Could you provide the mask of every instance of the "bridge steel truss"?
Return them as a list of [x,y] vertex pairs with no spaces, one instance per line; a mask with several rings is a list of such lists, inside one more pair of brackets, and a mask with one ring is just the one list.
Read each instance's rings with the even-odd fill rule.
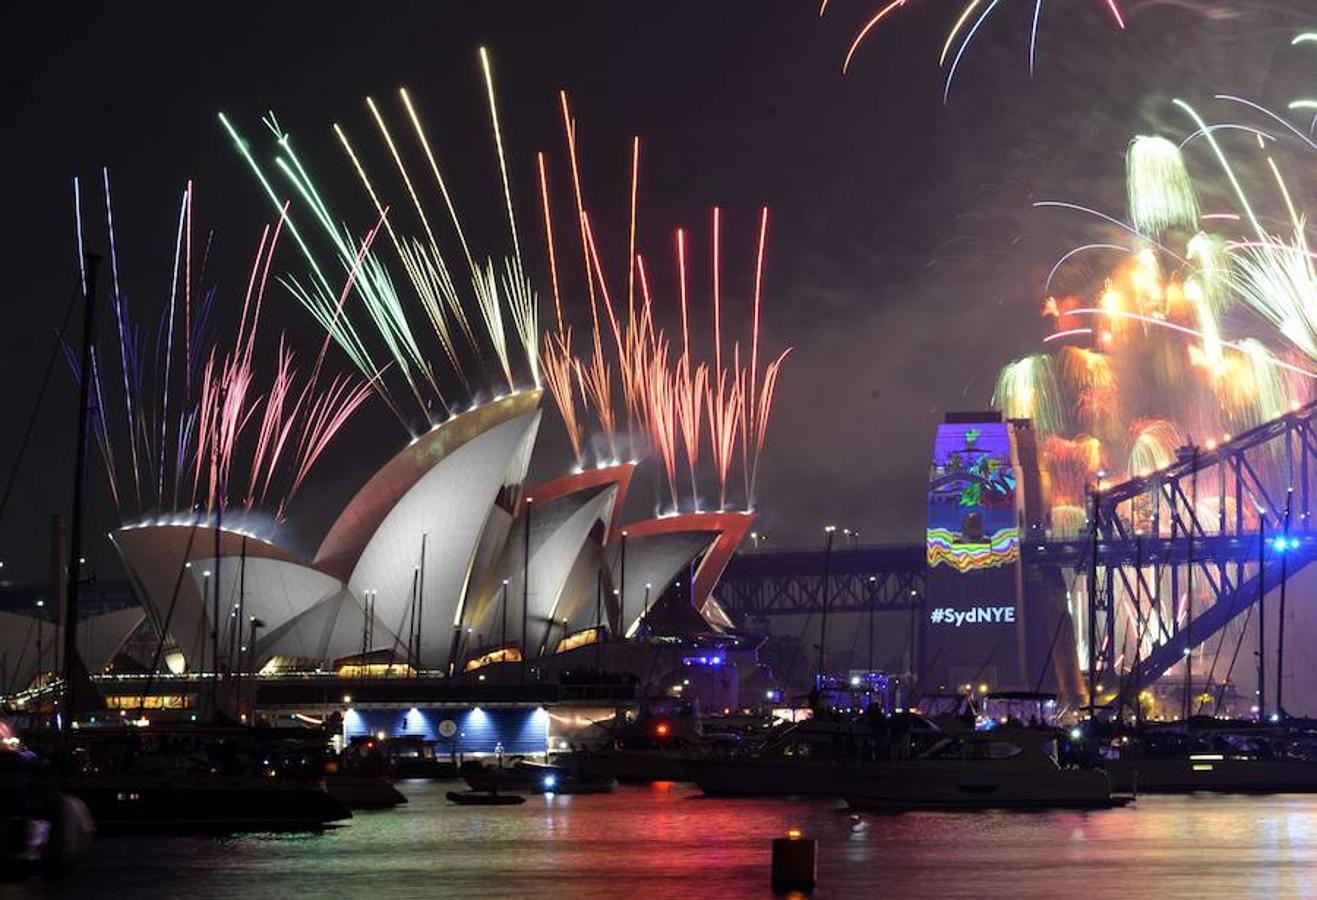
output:
[[[1090,637],[1095,684],[1119,684],[1118,692],[1103,691],[1102,701],[1125,703],[1193,654],[1193,684],[1219,684],[1229,679],[1240,662],[1239,640],[1250,626],[1258,599],[1317,560],[1317,529],[1312,528],[1311,505],[1317,473],[1317,401],[1222,442],[1182,447],[1172,465],[1093,490],[1086,532],[1071,540],[1024,540],[1022,548],[1024,565],[1073,573],[1076,626]],[[928,572],[923,544],[808,551],[743,552],[732,559],[718,587],[718,599],[737,621],[822,612],[826,570],[829,612],[904,611],[924,609]]]
[[716,589],[719,601],[735,621],[744,621],[782,615],[809,615],[823,611],[825,571],[827,575],[827,606],[829,613],[922,610],[927,586],[926,550],[921,545],[879,546],[810,551],[743,552],[732,559]]
[[1091,599],[1085,612],[1097,682],[1113,677],[1121,687],[1113,701],[1123,704],[1189,657],[1193,684],[1225,681],[1239,659],[1238,646],[1258,598],[1317,559],[1317,536],[1311,528],[1311,500],[1317,450],[1317,401],[1223,442],[1181,447],[1173,464],[1109,487],[1099,484],[1092,493],[1087,533],[1074,541],[1026,547],[1027,557],[1075,560],[1076,584]]

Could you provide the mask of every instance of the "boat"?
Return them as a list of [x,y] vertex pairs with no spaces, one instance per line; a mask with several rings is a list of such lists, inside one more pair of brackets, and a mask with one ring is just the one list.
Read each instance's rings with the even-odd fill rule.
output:
[[1001,726],[992,729],[948,735],[924,753],[912,759],[854,764],[838,774],[844,785],[843,795],[850,808],[861,810],[959,809],[1102,809],[1125,804],[1129,798],[1113,794],[1109,775],[1100,769],[1064,768],[1057,763],[1057,732],[1053,729]]
[[130,776],[89,776],[65,779],[64,789],[85,802],[99,831],[167,830],[171,831],[218,832],[315,830],[352,817],[349,808],[325,790],[298,783],[247,775],[225,777],[209,774],[171,776],[134,774]]
[[458,778],[457,762],[442,758],[436,742],[415,736],[400,736],[381,741],[369,736],[356,737],[343,752],[341,762],[345,770],[363,773],[379,774],[394,779],[420,779],[441,780]]
[[702,733],[699,720],[688,708],[668,714],[647,714],[630,721],[620,715],[596,726],[597,733],[586,737],[578,748],[556,757],[559,764],[575,767],[579,771],[625,783],[650,783],[658,781],[685,781],[687,776],[685,763],[688,758],[709,752],[714,747],[731,748],[736,738],[726,735],[708,736]]
[[1192,730],[1180,725],[1148,727],[1115,737],[1099,749],[1099,763],[1110,775],[1115,788],[1123,791],[1155,793],[1317,793],[1317,741],[1310,733],[1282,727],[1237,723],[1199,723]]
[[325,790],[325,744],[318,736],[295,732],[286,735],[260,728],[163,727],[79,729],[57,779],[61,790],[84,801],[99,830],[248,831],[317,829],[352,817],[348,807]]
[[464,792],[452,791],[447,792],[446,796],[449,801],[461,805],[487,805],[498,806],[523,804],[526,800],[525,796],[518,794],[501,794],[494,792],[475,791],[473,790]]
[[461,776],[473,790],[490,792],[505,791],[530,793],[585,794],[611,792],[617,785],[613,779],[578,770],[574,767],[537,763],[515,757],[510,763],[490,766],[474,760],[465,762],[460,769]]
[[779,727],[757,746],[722,754],[688,758],[684,761],[685,779],[695,783],[706,795],[737,796],[839,796],[845,786],[837,779],[842,767],[856,761],[911,756],[943,734],[935,725],[917,714],[903,713],[890,716],[844,716],[822,713],[804,721]]
[[388,779],[377,775],[365,775],[346,772],[328,771],[324,779],[326,791],[350,809],[382,809],[406,804],[408,800]]

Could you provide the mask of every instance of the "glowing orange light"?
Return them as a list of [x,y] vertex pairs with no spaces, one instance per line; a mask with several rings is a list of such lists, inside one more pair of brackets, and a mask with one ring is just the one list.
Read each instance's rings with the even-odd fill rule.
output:
[[660,722],[655,727],[655,734],[660,737],[665,737],[669,734],[670,728],[666,722]]

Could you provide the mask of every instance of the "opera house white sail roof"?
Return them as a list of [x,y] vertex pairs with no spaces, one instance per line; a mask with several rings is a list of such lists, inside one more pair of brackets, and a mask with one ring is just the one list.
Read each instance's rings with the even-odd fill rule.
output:
[[443,422],[411,442],[368,479],[333,523],[311,561],[270,542],[201,522],[133,525],[111,535],[151,621],[180,651],[192,672],[213,669],[213,623],[219,619],[220,668],[258,669],[277,657],[322,666],[359,653],[386,650],[424,670],[450,672],[495,646],[521,647],[524,596],[527,656],[553,654],[565,637],[594,628],[601,604],[613,634],[634,634],[649,604],[676,581],[693,577],[692,602],[701,611],[727,562],[755,518],[746,512],[692,513],[650,519],[622,527],[620,519],[635,465],[630,463],[585,470],[522,489],[541,420],[539,389],[497,399]]
[[[630,463],[569,474],[529,489],[496,564],[492,566],[473,599],[463,625],[469,631],[465,645],[468,654],[485,647],[522,644],[523,598],[526,604],[526,641],[531,657],[552,651],[564,635],[595,625],[595,578],[589,576],[588,602],[583,602],[585,591],[571,589],[573,572],[583,567],[592,572],[597,570],[599,550],[616,525],[634,467]],[[529,543],[526,530],[527,509],[530,522]],[[529,568],[529,591],[525,586]],[[504,610],[504,583],[507,601]]]
[[[0,694],[20,691],[32,685],[39,673],[57,671],[57,660],[62,657],[63,627],[31,616],[0,611]],[[77,637],[79,656],[86,670],[93,674],[103,671],[133,631],[142,622],[143,612],[136,607],[82,618],[79,622]]]
[[[455,624],[489,530],[506,534],[512,513],[499,507],[518,495],[540,419],[538,390],[518,393],[484,405],[442,423],[407,446],[369,480],[333,524],[313,562],[304,561],[276,544],[232,531],[218,532],[209,525],[185,522],[128,526],[111,535],[139,596],[158,631],[176,642],[191,670],[210,669],[217,580],[221,665],[260,666],[274,655],[327,661],[362,651],[366,594],[374,601],[373,646],[364,649],[396,649],[413,607],[413,580],[420,588],[422,535],[426,540],[420,665],[437,669],[448,665]],[[255,656],[238,659],[240,648],[249,642],[251,617],[259,618],[264,628],[256,633]],[[489,557],[501,550],[501,539],[482,551]],[[238,631],[239,611],[245,632]]]

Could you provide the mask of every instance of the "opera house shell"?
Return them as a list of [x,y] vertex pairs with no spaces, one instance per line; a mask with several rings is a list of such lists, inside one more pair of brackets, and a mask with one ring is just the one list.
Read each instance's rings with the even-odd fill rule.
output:
[[[62,655],[64,631],[60,625],[31,616],[8,612],[0,612],[0,694],[9,694],[26,689],[43,676],[59,670],[58,662]],[[82,618],[79,622],[77,638],[78,654],[85,668],[91,672],[103,671],[141,621],[144,613],[136,607]]]
[[622,527],[619,521],[635,465],[623,464],[581,471],[526,489],[524,483],[541,420],[541,390],[528,390],[491,401],[452,418],[411,442],[372,476],[342,510],[311,559],[303,559],[272,542],[194,522],[141,523],[119,529],[111,536],[149,618],[190,671],[204,671],[217,666],[327,668],[339,660],[389,651],[393,658],[431,672],[452,673],[474,665],[494,648],[518,658],[524,645],[532,656],[557,653],[575,635],[597,636],[601,618],[611,634],[634,632],[642,615],[646,584],[667,586],[695,565],[695,598],[702,604],[754,517],[740,512],[671,516]]

